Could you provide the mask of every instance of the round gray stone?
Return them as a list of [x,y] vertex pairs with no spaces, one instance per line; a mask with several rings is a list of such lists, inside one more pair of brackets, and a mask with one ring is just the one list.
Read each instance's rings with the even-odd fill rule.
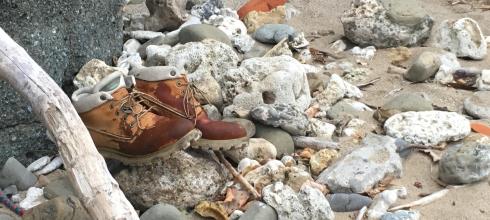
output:
[[451,147],[444,153],[439,163],[439,178],[447,184],[466,184],[479,181],[487,177],[490,173],[490,142],[480,143],[473,141],[468,141]]
[[140,216],[140,220],[179,220],[183,219],[183,217],[180,211],[175,207],[167,204],[162,203],[154,206],[149,209]]
[[364,207],[364,206],[368,206],[372,203],[372,199],[369,197],[358,194],[337,193],[335,194],[329,195],[327,198],[333,211],[338,212],[348,212],[357,211]]
[[428,79],[436,74],[441,64],[439,57],[439,54],[433,52],[425,51],[416,58],[407,72],[404,76],[405,79],[414,82],[422,82]]
[[258,41],[264,43],[274,44],[278,43],[285,38],[289,38],[287,37],[292,36],[295,34],[295,29],[288,25],[284,24],[266,24],[257,29],[254,34],[254,38]]
[[275,128],[263,125],[257,123],[256,126],[256,132],[254,137],[257,138],[262,138],[272,143],[276,148],[277,152],[277,157],[282,159],[282,155],[289,155],[293,153],[294,151],[294,143],[292,138],[290,134],[281,129],[277,128]]
[[239,219],[240,220],[276,220],[278,219],[276,211],[270,206],[264,203],[257,201],[255,201],[251,203],[249,207],[245,212]]
[[490,91],[480,91],[475,93],[464,101],[464,108],[467,113],[472,116],[481,119],[490,119]]
[[180,43],[184,44],[190,42],[199,42],[205,39],[213,39],[221,42],[231,46],[231,42],[227,35],[221,30],[214,26],[206,24],[193,24],[195,25],[190,25],[183,28],[181,30],[179,33],[179,37]]

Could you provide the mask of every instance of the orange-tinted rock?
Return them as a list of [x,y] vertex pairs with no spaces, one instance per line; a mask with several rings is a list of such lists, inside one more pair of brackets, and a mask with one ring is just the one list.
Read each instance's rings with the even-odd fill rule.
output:
[[252,11],[256,11],[267,12],[278,6],[283,5],[288,1],[286,0],[250,0],[238,10],[238,14],[240,18],[241,19],[245,17],[248,13]]
[[480,122],[472,122],[471,125],[472,130],[473,130],[478,133],[488,136],[490,136],[490,126],[484,123]]

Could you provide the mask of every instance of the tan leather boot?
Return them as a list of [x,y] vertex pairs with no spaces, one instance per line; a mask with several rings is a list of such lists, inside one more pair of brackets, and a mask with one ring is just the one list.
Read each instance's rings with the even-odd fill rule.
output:
[[[173,67],[154,66],[156,67],[149,67],[132,70],[130,74],[134,75],[136,79],[136,89],[139,91],[148,95],[147,99],[156,105],[165,108],[172,108],[178,111],[192,121],[202,133],[202,138],[191,144],[193,148],[209,149],[216,150],[224,150],[246,146],[250,137],[254,135],[255,130],[245,128],[254,126],[243,126],[239,123],[235,122],[219,121],[214,121],[209,118],[195,97],[196,89],[192,84],[190,84],[184,74],[177,73],[177,69]],[[243,121],[240,123],[248,123]]]
[[[72,99],[74,106],[88,129],[98,150],[104,157],[118,160],[128,165],[148,164],[169,157],[173,152],[187,148],[191,142],[200,138],[201,133],[190,120],[175,114],[158,115],[151,112],[152,108],[142,105],[141,93],[128,92],[124,76],[120,73],[115,73],[106,77],[93,87],[82,88],[74,92]],[[125,78],[134,82],[134,77],[130,76]]]

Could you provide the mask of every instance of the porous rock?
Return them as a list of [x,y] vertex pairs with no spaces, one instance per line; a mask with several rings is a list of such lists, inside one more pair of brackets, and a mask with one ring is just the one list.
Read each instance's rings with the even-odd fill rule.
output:
[[331,220],[335,219],[334,214],[330,206],[329,202],[320,190],[305,184],[301,189],[298,196],[308,215],[308,219],[317,220]]
[[258,106],[251,110],[250,115],[253,119],[263,124],[275,127],[279,127],[286,131],[292,135],[305,135],[308,127],[309,123],[307,116],[296,107],[292,105],[283,104],[279,104],[267,105],[263,104]]
[[115,67],[108,66],[104,61],[96,59],[92,59],[80,69],[79,73],[75,77],[73,81],[74,85],[78,88],[88,87],[93,86],[105,77],[115,72],[120,72],[125,75],[129,73],[126,69]]
[[377,48],[384,48],[404,46],[416,46],[422,44],[429,36],[433,23],[433,19],[429,16],[423,13],[423,10],[419,7],[417,2],[412,0],[408,1],[384,0],[356,0],[351,4],[351,8],[344,13],[341,19],[344,29],[344,34],[348,39],[357,44],[363,46],[374,46]]
[[333,74],[330,79],[328,83],[326,88],[322,91],[321,91],[314,95],[315,102],[319,104],[320,108],[321,109],[326,111],[334,104],[345,97],[350,98],[361,98],[363,95],[359,88],[345,81],[339,76],[337,74]]
[[229,39],[231,39],[235,36],[240,35],[245,35],[247,34],[247,30],[243,22],[238,19],[234,17],[219,15],[212,15],[207,22],[207,23],[216,27],[222,31],[227,35]]
[[236,163],[240,162],[242,159],[247,158],[252,159],[258,161],[265,161],[276,158],[277,152],[275,146],[267,140],[260,138],[250,138],[248,146],[240,149],[233,149],[225,152],[227,156],[231,158]]
[[339,193],[363,193],[371,189],[377,183],[387,176],[400,176],[402,171],[401,157],[396,152],[395,139],[386,136],[368,135],[363,141],[360,147],[333,165],[329,167],[320,174],[316,182],[327,185],[332,192]]
[[310,104],[311,98],[306,74],[307,70],[304,65],[293,58],[288,56],[279,56],[275,57],[255,58],[248,59],[243,61],[239,68],[235,69],[231,69],[224,74],[223,78],[220,82],[223,90],[223,97],[226,104],[233,104],[224,108],[224,114],[232,112],[238,112],[243,111],[247,115],[249,111],[258,105],[263,104],[291,104],[296,106],[302,111],[306,110]]
[[279,6],[275,8],[268,12],[252,11],[246,15],[243,19],[248,31],[248,33],[254,33],[257,29],[266,24],[281,24],[286,22],[286,8],[283,6]]
[[252,203],[247,206],[249,206],[247,210],[245,212],[239,219],[240,220],[277,220],[278,218],[275,210],[270,206],[262,202],[258,201],[253,201]]
[[480,91],[475,93],[464,101],[464,108],[467,113],[472,116],[479,119],[490,119],[490,91]]
[[185,70],[188,74],[188,79],[206,94],[207,98],[211,103],[219,108],[223,103],[222,93],[220,85],[217,83],[223,81],[223,74],[230,69],[236,68],[239,58],[230,46],[217,41],[211,40],[205,40],[202,42],[192,42],[182,45],[178,45],[172,48],[165,60],[167,65],[174,66],[180,70]]
[[384,127],[387,134],[395,138],[399,138],[411,144],[427,146],[432,146],[440,144],[447,141],[456,141],[464,138],[471,132],[470,121],[463,116],[454,112],[432,111],[424,111],[422,112],[408,112],[397,114],[389,118],[385,123]]
[[455,73],[461,66],[455,54],[450,52],[445,52],[447,53],[442,53],[439,58],[440,58],[440,62],[441,64],[434,78],[436,82],[443,84],[447,84],[453,82],[453,73]]
[[488,138],[484,138],[478,141],[463,141],[463,142],[449,147],[443,154],[439,163],[439,179],[448,184],[454,185],[455,184],[467,184],[479,181],[487,177],[490,173],[490,141]]
[[434,35],[434,46],[447,50],[453,53],[458,57],[466,57],[478,60],[484,59],[487,53],[487,44],[480,28],[477,22],[470,18],[464,18],[454,21],[448,20],[444,20]]
[[190,207],[194,207],[199,201],[212,199],[219,195],[228,178],[226,169],[214,160],[207,152],[197,151],[180,151],[170,158],[161,164],[133,167],[124,170],[115,176],[122,190],[135,207],[145,209],[152,207],[155,203],[165,203],[174,205],[181,208]]
[[317,175],[319,174],[332,163],[336,159],[340,156],[338,152],[336,150],[332,149],[324,149],[317,152],[310,158],[309,162],[311,169],[311,171],[313,175]]

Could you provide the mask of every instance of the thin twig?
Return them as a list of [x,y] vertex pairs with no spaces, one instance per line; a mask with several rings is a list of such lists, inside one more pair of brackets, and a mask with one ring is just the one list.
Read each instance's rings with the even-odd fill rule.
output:
[[256,190],[248,181],[244,179],[242,175],[238,173],[235,169],[228,161],[220,151],[214,151],[214,152],[217,156],[219,159],[231,173],[238,182],[243,186],[244,186],[247,191],[251,194],[254,199],[259,199],[260,197],[260,195]]
[[365,88],[366,87],[374,85],[374,83],[380,80],[381,78],[382,77],[378,77],[366,83],[357,85],[358,88],[361,89]]

